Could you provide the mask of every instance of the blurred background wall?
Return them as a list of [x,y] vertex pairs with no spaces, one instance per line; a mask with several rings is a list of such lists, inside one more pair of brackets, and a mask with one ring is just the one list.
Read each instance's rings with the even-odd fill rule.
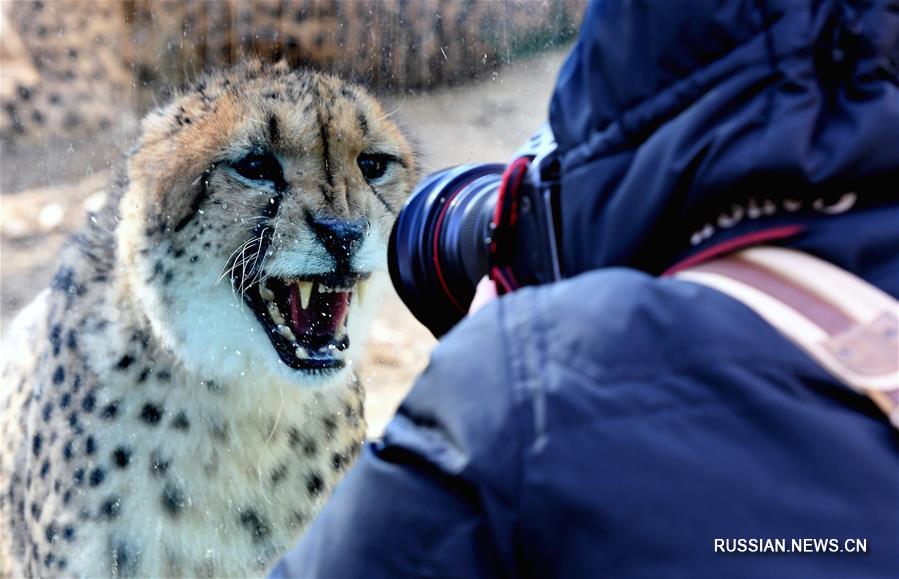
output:
[[377,91],[409,91],[472,82],[517,59],[563,43],[573,36],[583,8],[581,0],[20,0],[3,0],[3,89],[0,98],[0,137],[10,142],[96,133],[115,127],[124,107],[139,116],[169,91],[207,69],[228,66],[251,55],[271,61],[286,59],[291,65],[315,67],[361,83]]
[[[329,71],[371,87],[413,140],[426,171],[460,163],[507,161],[517,147],[545,120],[550,91],[583,12],[584,0],[98,0],[0,0],[0,338],[5,325],[50,280],[60,245],[84,221],[86,212],[98,208],[136,133],[138,119],[152,106],[165,102],[173,88],[207,69],[224,67],[251,55]],[[361,375],[367,387],[370,433],[377,436],[427,359],[434,342],[428,331],[414,320],[396,296],[389,296],[374,325]]]

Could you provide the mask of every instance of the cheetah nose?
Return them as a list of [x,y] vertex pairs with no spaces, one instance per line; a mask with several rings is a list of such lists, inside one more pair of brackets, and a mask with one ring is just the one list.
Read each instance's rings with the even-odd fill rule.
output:
[[309,223],[314,232],[326,249],[339,262],[350,260],[360,246],[369,226],[367,220],[360,220],[352,221],[334,218],[314,218],[309,215]]

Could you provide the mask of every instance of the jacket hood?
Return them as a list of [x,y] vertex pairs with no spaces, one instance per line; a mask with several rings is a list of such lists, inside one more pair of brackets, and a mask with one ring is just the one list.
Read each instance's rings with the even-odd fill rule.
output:
[[754,0],[669,2],[609,0],[590,3],[577,42],[562,69],[550,106],[550,122],[557,142],[562,170],[562,255],[566,276],[605,266],[624,265],[659,274],[679,260],[730,237],[779,228],[806,229],[832,216],[893,202],[899,181],[899,1]]

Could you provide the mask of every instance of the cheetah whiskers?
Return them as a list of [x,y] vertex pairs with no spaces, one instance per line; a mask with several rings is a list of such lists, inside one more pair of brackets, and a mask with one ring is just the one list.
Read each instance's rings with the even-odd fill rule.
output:
[[216,285],[227,277],[231,277],[233,280],[233,273],[237,263],[235,258],[240,252],[244,251],[248,243],[252,243],[256,238],[251,238],[251,239],[243,243],[229,255],[221,272],[219,277],[215,283]]
[[[257,255],[262,252],[262,246],[265,236],[266,231],[268,228],[267,226],[258,237],[259,243],[255,257],[255,261],[250,271],[256,270],[254,274],[247,284],[247,288],[251,287],[255,285],[264,283],[268,276],[267,272],[262,265],[264,261],[271,253],[271,249],[266,247],[265,254],[260,257]],[[279,221],[275,221],[272,225],[271,230],[270,239],[276,239]]]
[[384,120],[389,118],[401,110],[405,104],[405,101],[402,101],[396,108],[390,112],[375,120],[379,121]]
[[[258,242],[255,252],[245,260],[245,265],[243,266],[242,277],[241,295],[243,296],[246,290],[253,286],[260,278],[264,269],[261,265],[266,257],[263,253],[263,244],[266,231],[270,228],[264,227],[258,238]],[[250,271],[253,275],[248,279],[246,273],[246,264],[249,260],[253,260],[250,266]]]
[[[267,279],[268,275],[265,270],[261,265],[264,261],[271,253],[271,247],[269,246],[266,250],[265,254],[261,259],[260,266],[257,271],[257,275],[253,282],[254,283],[262,283]],[[273,241],[278,239],[278,228],[280,221],[276,220],[272,222],[272,231],[270,237]],[[260,236],[261,238],[264,234],[264,230]]]
[[[265,254],[260,257],[257,255],[256,260],[259,263],[254,263],[255,274],[248,284],[248,287],[252,287],[255,284],[263,283],[268,276],[265,272],[265,268],[262,265],[267,257],[271,254],[271,249],[266,247]],[[263,243],[265,232],[268,228],[264,228],[259,237],[259,243],[256,254],[261,253],[263,249]],[[274,239],[277,234],[277,230],[278,222],[276,221],[271,229],[272,229],[271,238]]]
[[[235,281],[239,268],[240,272],[240,287],[235,289],[232,282],[232,288],[237,296],[237,289],[242,297],[255,282],[259,281],[259,277],[264,269],[261,265],[267,255],[261,255],[266,233],[272,228],[265,226],[258,236],[252,237],[232,252],[215,284],[221,283],[226,278]],[[251,280],[247,275],[248,271],[252,273]]]

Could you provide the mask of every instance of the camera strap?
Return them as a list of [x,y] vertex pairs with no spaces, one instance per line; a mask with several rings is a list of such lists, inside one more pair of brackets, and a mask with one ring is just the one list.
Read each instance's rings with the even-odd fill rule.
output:
[[732,297],[745,304],[813,358],[820,365],[843,383],[871,398],[886,415],[894,428],[899,428],[899,301],[871,284],[832,264],[799,251],[776,247],[756,246],[693,266],[676,273],[674,277],[708,286]]
[[517,249],[516,238],[519,215],[521,186],[527,173],[531,159],[527,157],[519,157],[509,164],[503,175],[499,190],[493,218],[493,231],[489,248],[490,277],[496,284],[499,295],[515,291],[521,285],[515,277],[511,265]]

